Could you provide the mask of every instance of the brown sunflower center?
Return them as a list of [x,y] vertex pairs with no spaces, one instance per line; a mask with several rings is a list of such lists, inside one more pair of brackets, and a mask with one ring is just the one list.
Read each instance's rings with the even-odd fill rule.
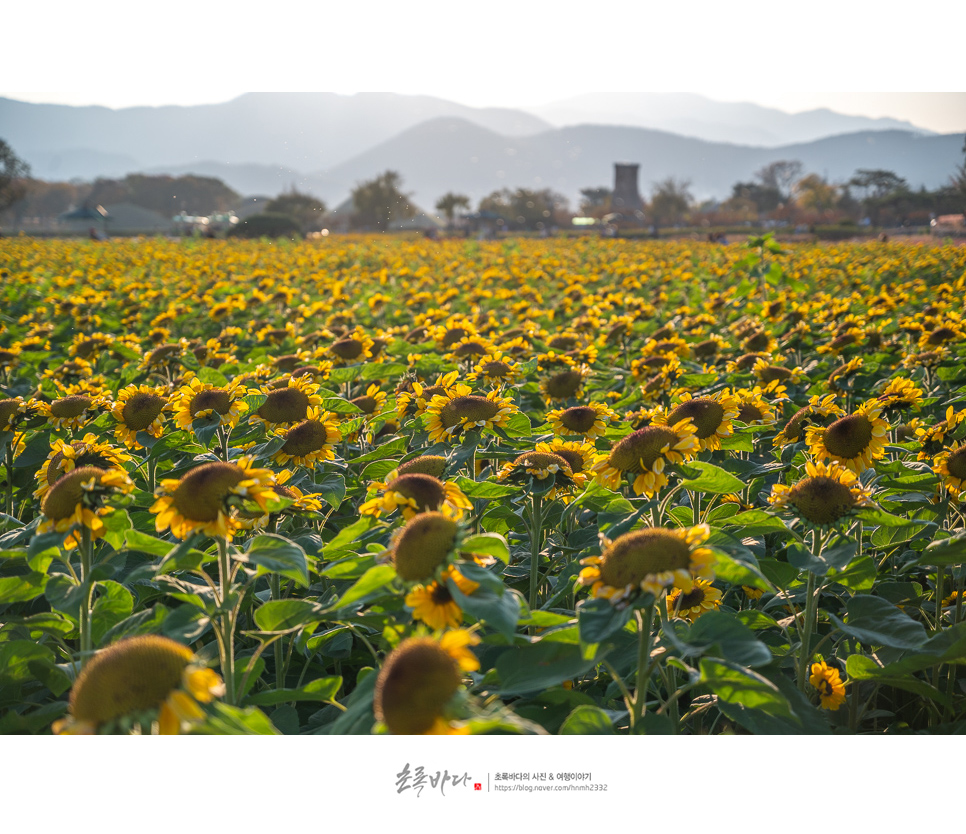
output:
[[180,344],[166,344],[154,349],[148,356],[146,361],[150,364],[159,364],[180,356],[182,349]]
[[502,361],[497,360],[484,363],[481,367],[483,375],[491,378],[502,379],[510,373],[511,369],[509,365]]
[[[73,460],[75,468],[90,466],[107,470],[115,465],[110,459],[96,451],[86,449],[85,444],[81,443],[72,443],[75,453]],[[62,472],[60,466],[66,456],[61,452],[57,452],[50,460],[47,471],[47,480],[49,485],[53,484]]]
[[189,412],[193,416],[203,411],[212,410],[220,415],[224,415],[228,413],[231,407],[231,400],[229,394],[225,391],[221,389],[210,389],[201,391],[194,395],[189,404]]
[[672,425],[681,420],[690,418],[697,427],[696,436],[702,440],[711,436],[720,428],[725,415],[724,408],[717,402],[710,398],[695,398],[682,403],[672,410],[668,417],[668,422]]
[[598,417],[597,411],[593,408],[588,406],[576,406],[567,409],[562,412],[560,416],[560,421],[564,427],[580,434],[583,434],[591,430],[594,426]]
[[518,469],[527,469],[548,470],[552,467],[557,467],[559,471],[567,469],[568,465],[566,460],[558,454],[552,453],[532,451],[533,452],[527,452],[519,456],[513,462],[514,467]]
[[446,497],[444,483],[437,478],[430,475],[414,473],[399,476],[387,485],[389,491],[398,492],[416,502],[418,512],[437,511],[443,504]]
[[19,400],[12,398],[0,400],[0,428],[5,428],[10,418],[18,412],[21,404]]
[[359,408],[366,414],[371,414],[375,412],[378,406],[378,400],[374,397],[365,395],[351,399],[351,402]]
[[611,587],[622,588],[628,585],[637,586],[650,576],[670,571],[688,569],[691,563],[690,548],[682,538],[663,528],[650,528],[623,535],[614,540],[602,556],[600,568],[602,580]]
[[460,358],[476,356],[481,356],[487,352],[487,346],[478,340],[469,340],[458,345],[453,352],[454,355]]
[[397,472],[399,476],[410,474],[424,474],[437,478],[441,478],[446,468],[446,458],[441,456],[429,455],[424,455],[412,459],[399,465]]
[[307,420],[289,430],[285,436],[285,443],[281,448],[282,453],[295,457],[301,457],[326,448],[328,441],[328,434],[325,425],[319,421]]
[[45,497],[42,504],[42,512],[48,518],[55,521],[67,518],[73,515],[85,492],[82,485],[93,479],[99,481],[101,476],[106,473],[103,469],[92,466],[86,466],[77,468],[57,479]]
[[705,590],[701,586],[696,583],[690,592],[682,593],[675,602],[678,611],[684,611],[701,605],[705,600],[707,595]]
[[751,403],[744,403],[739,408],[738,419],[743,422],[750,424],[764,419],[764,414],[759,407]]
[[491,419],[497,415],[499,411],[498,405],[484,397],[472,395],[467,395],[454,398],[440,409],[440,419],[444,428],[451,428],[460,424],[464,419],[473,422],[477,422]]
[[946,326],[941,326],[931,332],[927,339],[928,345],[938,345],[955,338],[957,334],[955,330]]
[[872,423],[865,415],[848,415],[833,422],[823,433],[823,442],[829,453],[843,459],[851,459],[856,457],[867,450],[872,439]]
[[744,342],[744,346],[745,350],[750,352],[761,351],[767,348],[770,338],[767,332],[762,330],[755,333],[748,337]]
[[70,712],[77,720],[101,723],[137,711],[159,707],[171,692],[180,686],[184,670],[194,656],[189,649],[167,638],[148,635],[122,640],[94,656],[79,676],[70,693]]
[[762,382],[767,383],[777,381],[783,381],[789,379],[792,373],[789,369],[782,366],[768,365],[760,370],[758,375]]
[[184,518],[192,521],[205,522],[215,521],[233,487],[246,478],[245,472],[235,464],[220,462],[212,462],[196,467],[183,476],[172,496],[174,506]]
[[91,406],[93,402],[91,398],[83,395],[72,395],[67,397],[61,398],[51,403],[50,409],[52,417],[63,419],[76,417],[81,415]]
[[752,352],[754,353],[747,353],[738,358],[735,363],[738,369],[744,371],[750,370],[759,359],[763,358],[761,354]]
[[310,402],[308,396],[299,388],[292,386],[276,389],[268,393],[267,398],[257,412],[258,416],[270,423],[296,423],[305,420]]
[[121,412],[124,425],[128,428],[135,431],[143,431],[150,427],[154,421],[161,413],[165,404],[165,399],[154,393],[137,392],[126,401]]
[[582,372],[575,370],[566,370],[549,377],[544,384],[545,391],[551,399],[560,400],[567,399],[575,395],[582,385],[584,378]]
[[350,338],[339,340],[332,344],[330,348],[331,352],[341,359],[346,360],[356,359],[364,353],[365,345],[359,339]]
[[307,376],[314,378],[322,375],[321,369],[317,366],[302,366],[291,371],[291,378],[298,378],[303,376]]
[[709,339],[696,344],[693,349],[694,355],[699,358],[714,356],[719,351],[719,345],[714,339]]
[[447,329],[442,338],[442,347],[447,348],[458,342],[462,339],[470,335],[470,331],[461,327],[454,327]]
[[584,456],[578,451],[567,449],[556,449],[555,454],[564,459],[570,467],[571,471],[575,473],[582,472],[584,468]]
[[453,602],[453,597],[445,584],[440,582],[433,583],[430,593],[430,596],[433,603],[438,606],[446,605]]
[[833,477],[825,476],[815,476],[802,479],[789,490],[788,497],[803,518],[815,524],[822,525],[832,524],[848,514],[856,506],[857,501],[849,487]]
[[4,349],[0,349],[0,364],[6,364],[10,363],[17,358],[17,354],[12,351]]
[[443,564],[455,544],[457,529],[456,523],[437,512],[426,512],[415,516],[404,526],[393,548],[392,560],[398,575],[405,581],[426,581],[433,576],[437,568]]
[[619,441],[612,450],[609,459],[610,464],[621,471],[640,472],[650,470],[656,460],[666,448],[673,447],[678,440],[677,435],[668,427],[651,425],[638,430]]
[[966,446],[963,446],[951,453],[947,461],[947,468],[951,476],[966,481]]
[[273,360],[274,366],[283,372],[292,371],[299,363],[301,359],[297,354],[290,354],[277,357]]
[[806,406],[795,413],[788,421],[783,429],[783,433],[789,442],[796,442],[802,438],[803,430],[809,423],[814,414],[811,408]]
[[390,732],[395,735],[423,734],[431,728],[459,687],[461,679],[459,668],[454,659],[431,638],[412,638],[405,641],[389,655],[378,677],[374,698],[374,711],[377,718],[385,723]]
[[574,349],[577,345],[577,338],[567,335],[556,335],[547,342],[548,348],[557,351],[561,351],[565,352]]

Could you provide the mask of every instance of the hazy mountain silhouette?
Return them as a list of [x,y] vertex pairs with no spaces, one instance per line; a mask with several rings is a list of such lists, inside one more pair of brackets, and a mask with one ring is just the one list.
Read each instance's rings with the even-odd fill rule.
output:
[[872,130],[904,130],[934,135],[932,131],[919,128],[909,122],[894,119],[844,115],[828,109],[820,109],[794,114],[750,103],[720,102],[692,93],[613,92],[585,94],[527,110],[556,126],[564,126],[590,123],[642,127],[661,130],[711,141],[768,147],[812,141],[833,135]]

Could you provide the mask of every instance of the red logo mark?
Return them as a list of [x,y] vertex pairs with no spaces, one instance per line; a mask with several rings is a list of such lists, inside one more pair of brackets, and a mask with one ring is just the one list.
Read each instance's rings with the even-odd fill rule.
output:
[[477,791],[481,791],[482,787],[481,783],[474,783],[474,790]]

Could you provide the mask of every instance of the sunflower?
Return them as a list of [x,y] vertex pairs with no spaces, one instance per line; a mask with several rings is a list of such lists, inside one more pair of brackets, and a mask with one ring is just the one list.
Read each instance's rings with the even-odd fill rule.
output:
[[518,411],[512,401],[496,392],[490,392],[484,397],[472,394],[469,386],[458,383],[445,393],[434,396],[426,410],[427,420],[426,426],[430,439],[435,442],[445,442],[459,437],[463,432],[475,429],[491,429],[498,426],[505,426],[509,420],[510,416]]
[[547,402],[560,402],[579,397],[582,392],[584,384],[592,371],[587,365],[576,365],[553,374],[540,382],[540,390]]
[[825,661],[812,663],[809,683],[818,691],[822,708],[835,711],[846,701],[845,688],[838,670],[829,667]]
[[61,439],[55,439],[51,444],[51,451],[35,478],[39,486],[34,493],[34,498],[41,501],[53,485],[62,475],[79,467],[94,466],[103,469],[124,469],[124,463],[132,460],[131,456],[99,440],[95,434],[89,432],[81,439],[69,443]]
[[142,448],[137,438],[137,433],[144,432],[157,439],[163,434],[164,413],[169,407],[166,391],[160,387],[154,388],[144,385],[129,385],[118,392],[117,399],[110,412],[118,424],[115,428],[115,437],[129,448]]
[[88,528],[93,541],[107,534],[101,518],[113,510],[103,504],[107,499],[118,494],[127,494],[133,491],[134,486],[127,474],[119,469],[106,470],[95,466],[82,466],[71,470],[57,479],[46,493],[41,504],[41,511],[44,518],[38,528],[38,533],[54,532],[69,533],[64,543],[65,549],[72,549],[80,544],[81,536],[74,526]]
[[182,338],[178,342],[162,344],[145,354],[139,366],[143,370],[151,372],[170,371],[175,366],[180,364],[182,356],[190,349],[186,339]]
[[269,523],[272,514],[283,515],[315,515],[323,513],[323,501],[321,495],[313,493],[309,494],[303,493],[300,488],[288,482],[294,477],[290,470],[282,470],[274,476],[273,489],[278,498],[288,501],[285,506],[270,512],[264,512],[259,508],[248,509],[241,507],[236,510],[236,521],[239,529],[248,531],[263,528]]
[[290,378],[285,386],[268,390],[250,389],[248,393],[253,395],[264,394],[266,398],[265,402],[248,418],[249,422],[261,422],[270,427],[295,425],[308,419],[308,409],[322,405],[322,398],[319,394],[320,386],[312,382],[308,375],[296,378]]
[[948,406],[945,413],[945,419],[932,426],[923,426],[915,428],[915,433],[918,440],[922,445],[922,450],[917,457],[921,460],[933,456],[941,451],[943,444],[950,433],[955,431],[960,424],[966,421],[966,409],[956,412],[953,406]]
[[676,617],[684,619],[691,623],[708,611],[720,608],[722,595],[721,591],[713,587],[711,582],[698,578],[689,592],[685,592],[678,588],[673,589],[666,597],[666,608],[669,617]]
[[585,474],[575,475],[566,459],[550,451],[539,451],[535,450],[520,455],[514,460],[505,464],[495,478],[499,481],[529,482],[531,479],[543,482],[550,479],[554,485],[547,496],[553,499],[559,490],[568,490],[576,487],[581,488],[587,478]]
[[251,468],[252,458],[243,457],[234,462],[212,462],[199,465],[190,470],[180,479],[164,479],[155,494],[157,499],[149,510],[156,515],[156,530],[160,533],[169,528],[174,536],[184,540],[196,531],[212,536],[221,536],[229,540],[240,526],[231,507],[243,501],[251,501],[267,513],[270,500],[278,498],[273,486],[273,474],[270,470]]
[[547,419],[556,435],[561,436],[582,436],[588,440],[592,440],[602,435],[606,431],[607,422],[615,422],[620,419],[618,414],[606,405],[595,402],[590,402],[585,405],[580,405],[562,409],[553,410],[547,413]]
[[447,631],[437,639],[429,637],[411,637],[401,642],[386,659],[377,677],[373,703],[375,718],[384,723],[392,735],[452,734],[455,730],[446,718],[446,708],[459,689],[464,672],[480,669],[479,661],[468,647],[480,643],[477,636],[466,630]]
[[751,389],[745,388],[735,389],[734,396],[740,408],[736,419],[747,424],[754,424],[773,423],[776,418],[775,407],[764,398],[765,392],[757,385]]
[[804,439],[806,429],[817,417],[824,422],[829,416],[844,416],[844,411],[834,402],[835,395],[829,394],[822,397],[816,395],[810,398],[809,403],[804,407],[795,412],[775,438],[773,443],[777,446],[783,446],[798,442]]
[[827,427],[814,426],[807,428],[806,439],[811,457],[820,460],[830,459],[840,463],[858,475],[872,467],[874,461],[884,456],[889,425],[881,416],[881,407],[873,401],[862,405],[853,413],[840,418]]
[[311,467],[319,462],[335,459],[334,447],[342,438],[337,415],[327,412],[320,412],[314,406],[307,410],[307,419],[279,434],[286,440],[273,456],[272,460],[281,465],[292,463],[298,466]]
[[399,508],[407,521],[420,512],[441,512],[451,518],[458,519],[462,517],[465,511],[472,509],[472,504],[454,482],[444,482],[433,476],[414,472],[400,475],[386,483],[376,482],[371,485],[370,492],[374,489],[379,491],[381,495],[366,501],[359,508],[359,514],[378,516],[391,513]]
[[933,471],[942,478],[945,485],[953,496],[960,498],[966,490],[966,444],[957,443],[934,458]]
[[450,579],[464,595],[470,595],[479,587],[478,583],[466,578],[455,567],[448,567],[443,573],[439,580],[431,582],[427,585],[415,585],[405,598],[406,606],[413,609],[413,618],[426,624],[429,628],[440,631],[449,628],[456,628],[462,623],[462,612],[445,583]]
[[381,390],[378,384],[374,383],[369,385],[364,395],[358,396],[350,400],[351,403],[359,408],[364,415],[371,416],[380,412],[387,398],[387,394]]
[[574,441],[565,441],[554,437],[550,442],[542,442],[535,445],[535,452],[552,454],[563,458],[569,465],[574,477],[575,482],[581,479],[581,484],[588,478],[590,469],[597,459],[597,453],[595,447],[590,442]]
[[20,420],[28,415],[30,410],[27,402],[21,396],[12,398],[0,399],[0,432],[13,431],[16,427]]
[[601,555],[584,558],[579,564],[587,566],[580,572],[578,580],[581,585],[590,586],[594,597],[607,599],[616,606],[640,592],[651,593],[658,599],[666,588],[673,586],[687,593],[693,590],[696,578],[710,581],[714,578],[712,550],[701,546],[710,535],[709,527],[704,524],[687,529],[647,528],[622,535],[612,541],[602,537],[603,551]]
[[482,380],[490,385],[499,387],[516,383],[520,376],[520,368],[517,362],[508,356],[504,356],[502,351],[494,350],[479,360],[471,373],[467,375],[467,381],[472,382]]
[[51,427],[56,430],[78,430],[95,418],[97,410],[108,405],[109,401],[102,397],[74,394],[56,399],[49,403],[35,400],[30,404],[35,412],[46,417]]
[[656,414],[653,421],[655,425],[675,425],[684,420],[691,419],[696,429],[695,436],[700,451],[720,449],[721,439],[730,436],[733,432],[733,420],[739,416],[740,407],[737,399],[727,388],[713,395],[694,398],[688,393],[680,394],[680,403],[666,413],[660,412]]
[[596,474],[596,481],[613,490],[618,489],[624,475],[634,476],[633,486],[634,494],[652,496],[669,482],[664,472],[666,463],[680,463],[694,457],[699,448],[695,425],[688,419],[683,419],[672,425],[651,425],[638,430],[627,436],[617,443],[608,455],[601,455],[591,468]]
[[490,340],[478,335],[468,335],[451,344],[445,357],[450,360],[471,362],[478,361],[483,357],[495,351],[495,346]]
[[247,410],[247,406],[242,397],[247,393],[243,382],[232,382],[223,387],[217,387],[194,377],[174,395],[172,402],[177,424],[186,431],[191,432],[194,420],[206,420],[215,421],[219,427],[236,427],[241,415]]
[[858,373],[864,365],[864,360],[860,357],[854,357],[847,362],[835,368],[828,378],[828,386],[831,391],[837,393],[844,393],[845,389],[844,385],[844,381]]
[[52,729],[55,734],[96,734],[122,730],[121,720],[126,718],[137,724],[146,715],[157,720],[159,735],[178,734],[184,725],[203,718],[204,713],[199,704],[206,704],[225,693],[224,684],[216,673],[201,664],[190,649],[166,637],[145,635],[124,639],[97,653],[80,673],[71,689],[67,718],[55,723]]
[[919,339],[919,348],[923,351],[940,347],[948,343],[962,340],[964,336],[964,329],[960,323],[950,319],[928,331],[923,331]]
[[877,402],[884,409],[894,408],[900,411],[910,409],[916,412],[922,407],[923,391],[910,380],[898,377],[889,382],[877,398]]
[[762,384],[779,383],[795,383],[803,381],[807,377],[801,368],[789,368],[782,365],[770,364],[765,358],[758,358],[752,367],[752,371],[756,377]]
[[791,487],[780,484],[774,485],[768,500],[771,505],[777,508],[793,506],[801,518],[814,525],[823,526],[831,525],[848,516],[855,510],[871,504],[871,493],[861,484],[853,471],[835,463],[814,462],[808,461],[806,465],[806,476]]
[[401,420],[409,416],[424,414],[429,404],[436,395],[447,395],[457,380],[459,372],[453,371],[447,374],[438,376],[432,386],[424,386],[416,380],[396,389],[396,412]]

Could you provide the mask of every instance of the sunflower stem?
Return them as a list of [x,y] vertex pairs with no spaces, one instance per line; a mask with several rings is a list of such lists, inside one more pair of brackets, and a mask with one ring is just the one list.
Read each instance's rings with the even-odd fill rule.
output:
[[[535,610],[537,606],[537,595],[539,583],[539,559],[541,547],[543,518],[542,517],[542,495],[531,493],[530,518],[530,532],[531,553],[530,568],[530,583],[528,603],[531,611]],[[535,627],[530,630],[535,634]]]
[[234,644],[233,625],[231,613],[226,604],[231,582],[231,569],[227,541],[223,536],[216,536],[218,550],[220,585],[220,606],[223,610],[221,621],[223,639],[220,643],[222,672],[226,688],[226,702],[233,707],[236,701],[234,657]]
[[[280,639],[274,642],[274,655],[275,667],[276,689],[284,689],[284,648]],[[277,601],[281,599],[281,584],[279,575],[273,572],[270,576],[271,599]]]
[[12,516],[13,512],[13,438],[12,435],[5,451],[6,473],[5,498],[5,512],[7,516]]
[[81,527],[81,543],[80,547],[81,565],[81,585],[83,592],[79,615],[81,669],[89,660],[93,649],[91,629],[91,605],[93,593],[93,583],[91,578],[92,568],[92,556],[93,548],[90,528],[85,525]]
[[[806,685],[811,656],[810,640],[817,615],[817,606],[816,577],[813,571],[809,571],[806,592],[806,603],[802,633],[802,642],[798,668],[798,687],[802,692],[806,691]],[[815,531],[815,541],[819,541],[816,556],[820,554],[821,547],[818,531]]]
[[651,635],[655,605],[653,601],[645,607],[643,613],[639,608],[635,612],[638,630],[638,659],[636,689],[631,724],[631,730],[635,733],[640,733],[645,707],[648,683],[653,667],[650,661],[651,645]]

